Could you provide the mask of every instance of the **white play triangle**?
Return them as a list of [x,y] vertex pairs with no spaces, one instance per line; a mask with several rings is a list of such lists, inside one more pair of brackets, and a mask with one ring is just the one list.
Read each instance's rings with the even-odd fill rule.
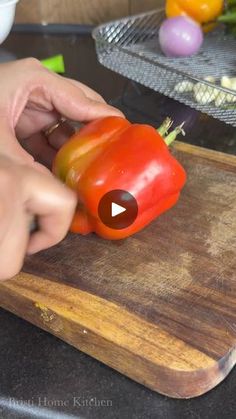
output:
[[114,217],[120,214],[125,212],[127,209],[113,202],[112,201],[111,208],[111,213],[112,217]]

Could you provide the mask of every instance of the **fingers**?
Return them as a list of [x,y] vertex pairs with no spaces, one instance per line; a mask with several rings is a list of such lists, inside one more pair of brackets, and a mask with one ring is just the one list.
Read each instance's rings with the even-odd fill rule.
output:
[[9,170],[9,166],[13,165],[10,160],[0,157],[0,197],[1,195],[0,205],[0,280],[9,279],[19,272],[22,266],[28,243],[28,230],[29,214],[26,213],[22,204],[19,198],[18,180],[16,179],[17,171],[13,168]]
[[45,166],[49,169],[51,169],[53,160],[54,160],[56,154],[56,150],[49,144],[44,134],[40,132],[39,132],[26,139],[21,141],[22,146],[28,153],[32,155],[37,162]]
[[18,273],[22,268],[28,244],[29,236],[29,227],[30,219],[29,214],[25,213],[22,206],[16,206],[12,218],[8,224],[7,230],[4,236],[1,241],[0,250],[0,280],[8,279],[12,277]]
[[70,81],[75,87],[81,89],[86,96],[91,99],[105,104],[106,103],[102,96],[95,91],[89,87],[80,82],[76,81],[78,80],[72,80],[74,79],[67,78],[66,80]]
[[[40,81],[42,85],[40,89],[30,89],[30,85],[27,87],[29,96],[27,105],[19,118],[15,128],[17,138],[22,139],[29,137],[51,125],[60,118],[61,114],[69,119],[76,121],[87,121],[96,118],[109,115],[122,115],[122,113],[105,102],[102,96],[87,86],[77,81],[54,74],[39,66],[41,79]],[[75,112],[71,107],[71,101],[73,109],[75,100],[77,102]],[[65,98],[67,94],[66,103],[61,102],[61,98]],[[52,83],[56,86],[52,88]]]
[[73,135],[75,131],[72,125],[66,121],[62,124],[55,130],[50,134],[48,138],[48,142],[55,150],[59,150],[64,143]]
[[[69,228],[74,212],[76,205],[76,198],[73,192],[68,189],[53,177],[52,174],[45,169],[41,171],[36,170],[29,166],[20,164],[16,164],[13,160],[0,156],[0,226],[0,280],[7,279],[18,273],[22,266],[26,252],[30,254],[47,248],[56,244],[63,239]],[[35,215],[39,225],[39,230],[29,237],[29,228],[30,222]]]
[[57,151],[74,133],[74,129],[69,123],[65,122],[61,125],[46,138],[45,134],[42,132],[37,133],[32,135],[28,138],[21,140],[20,143],[25,150],[33,156],[35,160],[50,169],[51,169],[53,161],[55,157]]
[[17,138],[21,140],[29,137],[34,134],[39,132],[44,129],[52,125],[56,121],[60,119],[60,114],[56,111],[51,111],[35,109],[28,107],[24,109],[15,128],[15,134]]
[[22,148],[17,139],[15,135],[13,128],[12,130],[5,118],[0,118],[0,125],[1,131],[0,136],[1,134],[0,141],[0,155],[3,154],[7,156],[12,157],[17,161],[24,161],[29,164],[32,164],[34,159],[33,158],[29,153]]
[[27,196],[26,211],[37,216],[39,228],[39,231],[33,234],[30,238],[27,250],[28,253],[31,254],[55,245],[63,239],[68,231],[76,206],[76,197],[74,193],[57,180],[51,175],[40,173],[27,167],[26,174],[28,180],[30,174],[30,181],[25,182],[24,195]]
[[[28,138],[54,123],[62,116],[73,121],[87,122],[95,119],[111,115],[124,116],[121,112],[115,108],[105,103],[101,96],[88,87],[79,82],[56,75],[45,69],[36,59],[25,59],[17,62],[4,64],[0,65],[0,86],[1,90],[0,101],[0,125],[1,129],[0,152],[4,152],[18,160],[22,160],[32,165],[33,159],[18,143],[17,138],[21,140]],[[57,149],[65,142],[65,135],[60,135],[60,130],[58,135],[52,135],[49,140],[49,145]],[[50,153],[47,158],[47,165],[51,159]]]
[[122,112],[115,108],[101,101],[87,96],[84,92],[84,88],[79,87],[77,83],[73,83],[62,77],[53,77],[53,75],[46,75],[52,80],[48,80],[48,84],[50,91],[51,100],[56,110],[62,115],[69,119],[76,121],[81,121],[85,122],[107,116],[123,116]]

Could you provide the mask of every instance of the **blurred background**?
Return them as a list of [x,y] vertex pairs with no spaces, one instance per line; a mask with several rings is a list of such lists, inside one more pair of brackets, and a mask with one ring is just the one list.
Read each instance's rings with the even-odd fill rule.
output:
[[164,6],[164,0],[85,0],[20,0],[17,6],[16,17],[16,23],[83,23],[96,24],[120,17],[143,12]]

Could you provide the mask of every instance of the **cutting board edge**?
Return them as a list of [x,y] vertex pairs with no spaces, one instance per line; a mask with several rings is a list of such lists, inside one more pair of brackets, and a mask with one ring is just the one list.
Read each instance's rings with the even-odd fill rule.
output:
[[[134,353],[126,348],[120,347],[114,342],[105,337],[87,330],[84,335],[86,324],[79,324],[64,318],[59,316],[59,323],[55,322],[45,321],[43,309],[39,304],[35,304],[35,299],[28,299],[16,290],[13,285],[10,290],[7,285],[11,280],[0,283],[0,306],[5,309],[61,339],[74,347],[123,374],[154,391],[173,398],[182,398],[186,399],[200,396],[211,390],[224,380],[236,363],[236,348],[230,349],[228,353],[219,360],[215,360],[211,367],[197,369],[194,371],[177,371],[152,362],[144,357]],[[64,323],[72,335],[65,336],[60,329],[60,320]],[[27,274],[22,273],[12,280],[19,280]],[[42,278],[38,277],[33,277],[38,284],[42,283]],[[54,316],[54,313],[48,305],[49,316]],[[106,299],[103,304],[107,304]],[[58,321],[58,312],[56,315]]]
[[226,154],[226,153],[210,149],[208,149],[198,146],[183,142],[179,141],[175,141],[172,145],[173,149],[202,158],[207,160],[225,164],[229,166],[231,166],[236,169],[236,155]]

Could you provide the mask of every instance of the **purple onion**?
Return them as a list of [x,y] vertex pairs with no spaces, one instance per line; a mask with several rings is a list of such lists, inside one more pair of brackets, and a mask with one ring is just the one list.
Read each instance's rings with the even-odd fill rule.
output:
[[159,31],[159,40],[161,48],[164,54],[168,57],[185,57],[190,56],[197,53],[202,45],[203,39],[203,32],[199,24],[190,18],[185,16],[178,16],[172,18],[166,19],[162,24]]

